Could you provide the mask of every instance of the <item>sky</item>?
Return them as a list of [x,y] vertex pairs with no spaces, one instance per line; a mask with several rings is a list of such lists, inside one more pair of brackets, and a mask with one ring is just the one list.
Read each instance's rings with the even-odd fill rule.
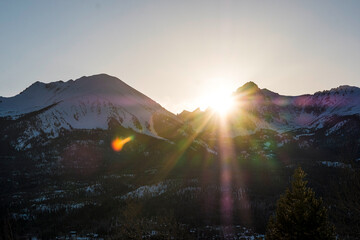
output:
[[176,114],[184,109],[193,110],[200,105],[204,96],[221,91],[234,91],[248,81],[253,81],[261,88],[266,88],[284,95],[298,95],[332,88],[342,85],[360,86],[360,0],[335,1],[331,0],[303,1],[240,1],[188,1],[126,1],[94,0],[54,1],[50,0],[14,1],[0,0],[0,96],[10,97],[19,93],[35,81],[48,82],[73,79],[103,73],[115,76],[159,103]]

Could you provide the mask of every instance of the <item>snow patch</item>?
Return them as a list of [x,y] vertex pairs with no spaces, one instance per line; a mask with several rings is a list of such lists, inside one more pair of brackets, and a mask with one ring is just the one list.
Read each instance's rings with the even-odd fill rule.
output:
[[328,166],[326,167],[342,168],[351,168],[351,164],[347,164],[340,162],[336,162],[324,161],[319,162],[323,165]]
[[158,196],[166,192],[168,186],[162,182],[159,183],[154,185],[142,186],[133,191],[128,193],[122,197],[123,199],[130,198],[136,198],[153,197]]

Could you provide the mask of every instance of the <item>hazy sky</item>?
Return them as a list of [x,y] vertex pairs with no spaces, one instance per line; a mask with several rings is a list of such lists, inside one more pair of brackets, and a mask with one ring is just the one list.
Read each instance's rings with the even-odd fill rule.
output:
[[195,109],[199,97],[204,91],[222,86],[235,90],[247,81],[254,81],[262,88],[266,88],[285,95],[297,95],[331,88],[346,84],[360,86],[360,1],[339,0],[293,1],[185,1],[92,1],[88,0],[68,1],[14,1],[0,0],[0,96],[14,96],[35,81],[47,82],[74,79],[99,73],[114,75],[158,102],[173,112],[178,112],[185,108],[191,110]]

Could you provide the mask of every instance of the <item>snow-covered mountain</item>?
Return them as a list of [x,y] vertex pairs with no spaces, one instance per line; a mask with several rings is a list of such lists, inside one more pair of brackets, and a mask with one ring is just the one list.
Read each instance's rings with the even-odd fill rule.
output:
[[[266,89],[260,89],[254,82],[248,82],[233,93],[237,104],[228,118],[232,131],[233,136],[246,135],[261,129],[270,129],[279,132],[284,132],[304,129],[307,131],[313,131],[325,128],[333,132],[351,122],[353,118],[359,119],[360,115],[360,88],[348,86],[342,86],[329,90],[316,93],[312,95],[290,96],[283,96]],[[178,116],[185,120],[190,120],[196,129],[197,124],[195,120],[203,115],[212,114],[210,110],[206,112],[196,110],[191,113],[185,111]],[[210,128],[215,129],[211,125]]]
[[[359,195],[360,143],[360,88],[345,86],[309,95],[295,96],[283,96],[265,89],[261,89],[254,83],[250,82],[233,92],[237,103],[228,117],[226,126],[234,138],[228,138],[231,134],[217,135],[222,126],[216,114],[198,109],[192,112],[185,111],[177,116],[168,111],[152,100],[115,77],[102,74],[65,82],[35,83],[18,95],[8,98],[0,97],[0,190],[2,188],[0,213],[7,214],[17,221],[13,226],[22,226],[30,232],[52,226],[56,234],[79,225],[92,232],[104,232],[103,226],[118,226],[119,206],[126,208],[129,199],[134,199],[144,206],[145,214],[162,213],[166,209],[178,209],[177,218],[206,224],[206,231],[211,230],[208,219],[221,219],[218,203],[222,201],[223,195],[230,196],[235,220],[240,222],[245,213],[251,214],[250,223],[245,219],[237,225],[256,226],[265,229],[267,219],[274,212],[276,199],[285,189],[296,165],[304,167],[314,187],[332,209],[333,218],[344,236],[358,225],[359,217],[348,213],[357,212]],[[120,153],[112,150],[112,141],[116,136],[133,138]],[[228,174],[230,184],[224,187],[223,182],[224,173]],[[99,221],[89,222],[89,216],[100,216]],[[353,235],[359,236],[358,229]]]
[[[159,138],[160,136],[155,129],[157,124],[154,121],[161,121],[161,125],[165,127],[168,125],[181,125],[181,121],[176,116],[148,97],[129,86],[117,78],[104,74],[100,74],[75,80],[53,82],[48,84],[36,82],[19,94],[13,97],[8,98],[0,97],[0,117],[3,121],[6,120],[19,122],[23,129],[23,133],[17,143],[17,148],[25,147],[30,140],[42,134],[49,138],[56,138],[61,130],[86,129],[107,129],[114,125],[121,125],[122,127],[129,128],[137,132]],[[32,117],[32,121],[23,122],[30,117]]]
[[[182,135],[187,131],[192,131],[184,122],[189,123],[196,130],[216,134],[216,120],[208,116],[213,114],[209,111],[204,112],[197,110],[191,113],[186,111],[176,116],[148,97],[129,86],[117,78],[104,74],[100,74],[75,80],[53,82],[48,84],[36,82],[16,96],[8,98],[0,97],[0,124],[3,141],[10,142],[7,136],[16,133],[11,142],[18,150],[31,147],[34,139],[41,137],[46,140],[57,138],[61,132],[82,129],[109,129],[118,126],[136,131],[153,137],[169,139],[175,136]],[[229,126],[233,137],[252,134],[261,129],[270,129],[281,133],[294,131],[304,134],[313,134],[320,130],[324,136],[336,133],[346,134],[344,130],[354,133],[360,131],[360,88],[348,86],[343,86],[311,95],[291,96],[283,96],[266,89],[260,89],[254,82],[248,82],[233,93],[237,104],[228,118]],[[208,124],[204,125],[205,118]]]

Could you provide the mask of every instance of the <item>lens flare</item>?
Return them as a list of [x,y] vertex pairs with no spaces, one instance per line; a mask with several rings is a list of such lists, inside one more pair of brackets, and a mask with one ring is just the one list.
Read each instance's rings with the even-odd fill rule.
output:
[[133,138],[131,135],[130,137],[128,137],[124,139],[117,137],[112,141],[111,145],[113,150],[119,152],[117,151],[121,151],[126,143],[130,142]]

